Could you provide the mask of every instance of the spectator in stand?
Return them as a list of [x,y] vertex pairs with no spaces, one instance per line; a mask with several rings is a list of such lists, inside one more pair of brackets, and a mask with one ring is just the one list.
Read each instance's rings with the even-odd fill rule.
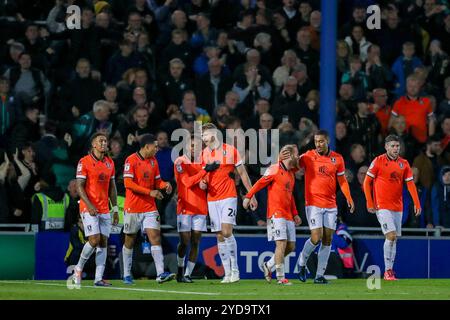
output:
[[139,150],[139,142],[142,135],[150,133],[154,135],[156,128],[149,125],[150,113],[148,107],[144,106],[136,106],[130,111],[128,116],[126,120],[119,126],[118,131],[122,140],[126,142],[126,149],[128,149],[132,152]]
[[348,130],[346,124],[342,121],[338,121],[336,124],[336,130],[335,128],[336,136],[336,151],[343,156],[345,160],[348,156],[350,152],[350,147],[351,143],[350,139],[348,135]]
[[368,50],[371,45],[371,43],[367,41],[365,37],[364,36],[364,31],[363,27],[359,25],[354,25],[352,29],[351,35],[346,37],[345,40],[351,49],[353,54],[358,55],[364,63],[367,59],[368,54]]
[[423,66],[422,61],[415,54],[415,47],[414,43],[410,42],[405,42],[403,45],[403,55],[397,58],[397,59],[392,66],[392,71],[394,78],[395,93],[397,97],[404,95],[407,88],[407,80],[414,72],[417,67]]
[[392,111],[393,117],[391,119],[402,114],[406,119],[407,129],[418,142],[422,144],[426,142],[428,136],[432,136],[435,132],[436,124],[429,98],[421,97],[419,95],[421,87],[421,83],[419,79],[413,75],[407,78],[406,89],[406,95],[398,99],[395,103]]
[[239,109],[238,106],[240,101],[239,100],[239,94],[233,91],[228,91],[225,96],[225,100],[224,102],[225,106],[229,109],[230,113],[236,115],[239,113]]
[[197,30],[193,34],[190,40],[191,47],[197,50],[201,50],[205,45],[209,43],[216,42],[218,34],[216,30],[210,26],[210,19],[209,15],[203,12],[201,12],[196,15]]
[[351,55],[351,51],[350,47],[346,41],[342,40],[338,40],[337,45],[337,71],[338,79],[341,79],[343,74],[350,68],[349,59]]
[[391,127],[388,132],[388,134],[394,134],[398,136],[400,140],[400,150],[399,152],[400,156],[406,159],[411,163],[413,159],[417,152],[418,145],[417,141],[413,138],[407,129],[406,120],[402,115],[393,119]]
[[163,102],[163,106],[166,107],[172,104],[179,106],[181,105],[183,93],[188,90],[192,90],[193,86],[192,81],[185,74],[185,65],[182,60],[178,58],[173,58],[169,63],[169,75],[163,78],[160,85],[162,98]]
[[309,74],[312,81],[315,87],[317,87],[319,82],[319,53],[315,50],[311,48],[311,34],[310,30],[306,27],[302,27],[297,34],[297,44],[294,48],[299,58],[302,63],[308,66]]
[[342,76],[341,83],[351,83],[354,89],[354,99],[366,99],[369,86],[367,74],[362,69],[362,63],[359,56],[353,56],[349,58],[350,67]]
[[186,91],[183,95],[182,105],[180,109],[183,114],[189,114],[194,115],[196,121],[200,121],[203,123],[207,123],[211,121],[211,117],[210,116],[206,110],[197,106],[197,102],[195,93],[192,91]]
[[245,76],[238,79],[234,84],[232,90],[239,95],[240,107],[243,112],[244,119],[248,118],[255,103],[259,98],[264,98],[270,100],[272,93],[272,89],[270,83],[266,80],[262,76],[257,67],[251,64],[247,64],[245,67]]
[[438,180],[433,187],[432,195],[433,217],[433,225],[442,227],[446,228],[450,228],[450,167],[445,165],[442,169],[438,177]]
[[[270,108],[271,108],[270,104],[268,100],[263,98],[261,98],[256,101],[255,107],[254,105],[254,110],[248,120],[244,122],[244,127],[245,129],[249,129],[254,128],[252,129],[260,128],[261,120],[261,116],[264,114],[269,113]],[[273,124],[273,117],[271,115],[272,122],[272,126]]]
[[277,93],[281,88],[287,79],[290,75],[296,65],[300,64],[300,58],[299,60],[296,54],[296,52],[290,49],[285,51],[281,60],[281,66],[277,67],[273,73],[273,82],[275,87]]
[[446,78],[450,76],[450,60],[449,53],[442,50],[441,46],[441,42],[438,40],[433,40],[430,45],[429,52],[427,56],[427,66],[430,66],[429,71],[427,82],[432,85],[432,90],[431,94],[435,94],[439,92],[439,89],[443,87],[444,82]]
[[369,105],[369,111],[375,115],[381,127],[380,132],[383,138],[387,136],[392,110],[392,106],[387,105],[388,99],[387,89],[381,88],[377,88],[372,91],[373,103]]
[[347,169],[348,169],[352,172],[354,176],[356,176],[359,169],[363,166],[367,166],[368,164],[368,160],[366,154],[365,148],[360,144],[355,143],[357,144],[352,144],[350,150],[350,157],[346,165]]
[[110,112],[110,107],[108,102],[104,100],[98,100],[93,105],[92,111],[80,117],[77,121],[73,123],[72,130],[73,144],[74,152],[79,156],[89,149],[88,143],[91,135],[97,132],[102,131],[106,132],[108,135],[111,134],[112,124],[109,120]]
[[417,168],[421,174],[420,175],[420,184],[426,188],[431,189],[433,185],[438,179],[441,168],[445,163],[445,161],[442,156],[442,148],[439,137],[435,135],[429,138],[426,143],[425,147],[420,154],[416,156],[413,162],[413,166]]
[[160,70],[161,75],[166,75],[169,70],[169,62],[177,58],[181,60],[187,68],[186,72],[189,74],[192,72],[190,67],[193,61],[193,54],[191,49],[187,41],[188,34],[184,30],[174,29],[171,34],[171,42],[163,49],[161,54],[159,72]]
[[74,79],[69,81],[61,90],[60,97],[60,110],[53,110],[59,114],[60,114],[61,118],[69,121],[73,121],[82,115],[90,111],[94,102],[100,100],[102,97],[102,86],[101,82],[91,77],[91,69],[90,62],[86,59],[83,58],[78,60],[75,70],[76,74]]
[[375,115],[370,113],[368,104],[366,100],[360,100],[357,104],[358,108],[358,112],[353,116],[349,124],[350,138],[353,143],[358,143],[366,147],[367,154],[369,159],[373,159],[378,155],[380,142],[382,141],[380,134],[380,125]]
[[307,67],[305,64],[301,63],[293,67],[293,69],[291,75],[297,79],[298,83],[297,91],[300,95],[302,97],[307,97],[307,96],[311,91],[315,89],[315,87],[308,75]]
[[337,119],[343,121],[347,124],[349,123],[352,117],[352,114],[356,113],[357,109],[356,102],[354,98],[354,90],[352,84],[348,83],[344,83],[340,85],[339,94],[339,98],[337,102]]
[[9,80],[3,77],[0,77],[0,148],[5,148],[7,145],[7,140],[9,136],[11,130],[19,120],[22,115],[22,111],[20,105],[17,104],[14,98],[10,93]]
[[142,57],[139,53],[135,51],[133,44],[129,40],[125,39],[119,42],[119,46],[120,50],[114,54],[108,62],[106,80],[108,84],[117,84],[117,82],[121,80],[123,73],[127,70],[131,68],[137,68],[143,66],[143,61]]
[[283,122],[289,121],[294,127],[298,127],[299,122],[302,117],[308,118],[314,121],[315,119],[315,115],[308,107],[304,100],[297,92],[297,88],[298,84],[296,78],[290,76],[285,83],[282,91],[275,97],[272,108],[272,113],[275,119],[275,124],[277,125]]
[[390,89],[392,85],[392,74],[388,66],[381,61],[380,53],[380,49],[379,45],[371,44],[368,49],[367,61],[365,63],[365,67],[364,69],[368,78],[368,82],[369,90],[373,90],[379,88]]
[[30,106],[25,108],[25,118],[17,123],[13,128],[11,133],[11,137],[9,143],[9,149],[11,152],[15,152],[16,148],[21,148],[29,142],[33,142],[38,141],[40,137],[39,116],[40,112],[38,108],[34,106]]
[[209,60],[207,64],[208,66],[208,72],[198,79],[196,86],[196,95],[198,98],[198,103],[207,110],[208,114],[213,114],[218,105],[224,102],[226,93],[232,88],[232,79],[228,72],[223,69],[222,61],[216,57]]
[[10,86],[14,95],[19,102],[24,105],[36,105],[43,109],[47,98],[51,88],[51,84],[41,71],[38,69],[31,67],[32,63],[31,54],[24,52],[19,55],[19,66],[12,67],[6,71],[4,75],[10,82]]

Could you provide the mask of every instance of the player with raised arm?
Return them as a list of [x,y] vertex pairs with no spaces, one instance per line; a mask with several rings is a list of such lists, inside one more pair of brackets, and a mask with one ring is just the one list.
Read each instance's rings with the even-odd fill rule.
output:
[[311,236],[305,243],[299,259],[299,271],[298,276],[301,282],[305,282],[307,278],[306,264],[309,257],[321,240],[321,244],[318,255],[318,263],[316,275],[313,283],[320,284],[324,284],[328,283],[324,276],[328,262],[331,248],[331,241],[336,228],[337,218],[336,191],[336,185],[339,185],[347,201],[351,213],[354,213],[354,204],[350,192],[349,185],[345,177],[345,164],[342,156],[329,148],[329,136],[327,132],[323,130],[319,130],[314,135],[315,149],[306,152],[299,157],[299,167],[305,169],[305,209],[309,227],[311,231]]
[[367,210],[371,213],[375,213],[385,236],[384,249],[384,256],[385,268],[384,279],[388,281],[397,280],[393,269],[396,253],[396,247],[397,237],[401,236],[401,229],[403,206],[403,184],[406,183],[409,192],[413,200],[415,215],[418,216],[421,214],[421,207],[417,191],[413,179],[413,173],[407,160],[404,159],[399,156],[400,144],[400,138],[394,135],[388,135],[385,140],[385,145],[386,153],[375,158],[372,162],[367,172],[364,182],[364,191],[367,203]]
[[[178,189],[177,214],[177,229],[180,236],[180,240],[177,250],[178,271],[177,276],[177,282],[192,283],[191,275],[197,259],[200,241],[202,233],[207,231],[206,224],[206,220],[208,213],[207,198],[206,191],[200,188],[199,183],[207,173],[217,169],[220,163],[216,162],[208,164],[202,169],[201,161],[202,141],[200,137],[191,136],[186,147],[187,153],[177,158],[174,162],[174,169],[175,177]],[[184,273],[186,251],[188,246],[190,246],[189,257],[187,263],[187,267]]]
[[279,285],[289,285],[293,284],[289,280],[285,278],[284,259],[287,255],[295,250],[296,236],[295,227],[302,223],[297,211],[293,195],[293,191],[295,182],[294,171],[298,164],[298,150],[296,145],[287,145],[282,148],[281,152],[286,151],[290,153],[291,157],[270,166],[265,173],[263,177],[259,179],[245,197],[243,205],[246,210],[249,206],[250,200],[257,192],[266,187],[268,188],[267,226],[268,240],[275,241],[276,245],[275,253],[269,261],[270,265],[265,264],[265,276],[267,281],[271,282],[271,267],[275,265],[277,281]]
[[170,183],[161,180],[159,168],[155,155],[158,150],[158,146],[155,136],[151,134],[143,134],[140,140],[140,150],[127,158],[125,162],[124,171],[124,183],[126,190],[124,209],[124,229],[125,239],[122,252],[123,256],[124,274],[123,282],[126,284],[133,284],[131,273],[133,250],[136,235],[142,228],[146,233],[151,244],[151,253],[155,263],[157,274],[156,282],[161,283],[175,279],[175,273],[164,272],[164,258],[161,245],[160,224],[160,216],[157,210],[155,199],[163,199],[163,194],[159,191],[163,189],[169,194],[173,191]]
[[[240,176],[243,184],[248,192],[252,187],[251,181],[244,166],[238,151],[235,147],[218,140],[218,131],[215,125],[211,123],[207,123],[202,126],[202,140],[206,146],[202,153],[202,162],[204,167],[208,163],[217,161],[221,164],[218,169],[206,175],[208,208],[211,225],[211,231],[217,233],[218,249],[224,269],[225,275],[221,283],[232,283],[240,280],[239,271],[237,260],[237,244],[233,234],[233,227],[236,223],[237,203],[237,193],[234,179],[230,175],[236,170]],[[256,210],[257,202],[253,196],[250,203],[252,210]]]
[[117,192],[115,182],[115,173],[114,162],[106,155],[108,143],[106,135],[102,133],[96,133],[90,138],[91,147],[91,151],[78,162],[76,177],[78,195],[80,195],[79,208],[84,228],[85,235],[88,239],[83,248],[77,265],[74,270],[73,280],[76,285],[80,285],[84,266],[95,250],[96,252],[96,268],[94,286],[110,286],[111,284],[103,279],[103,275],[107,256],[107,243],[111,230],[111,216],[109,206],[109,199],[113,207],[113,224],[116,225],[119,221],[117,201]]

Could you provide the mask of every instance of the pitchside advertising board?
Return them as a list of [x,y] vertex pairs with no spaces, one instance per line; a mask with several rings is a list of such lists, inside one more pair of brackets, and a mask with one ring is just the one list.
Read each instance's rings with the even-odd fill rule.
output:
[[[450,238],[432,238],[428,239],[403,237],[399,240],[397,250],[397,258],[395,264],[396,272],[400,278],[450,278]],[[7,246],[0,246],[0,257],[12,257],[18,267],[24,268],[29,271],[35,269],[35,279],[41,280],[62,279],[67,279],[67,267],[63,261],[69,242],[69,235],[61,232],[43,232],[35,235],[36,251],[35,267],[30,265],[34,261],[29,257],[23,257],[25,251],[17,250],[11,253],[11,250],[5,251]],[[254,235],[240,235],[235,235],[238,244],[239,256],[239,265],[242,279],[263,279],[263,274],[260,265],[273,254],[274,244],[268,242],[266,236],[262,234]],[[383,245],[384,239],[380,237],[362,237],[354,236],[355,266],[355,272],[365,272],[370,265],[379,265],[383,270]],[[200,247],[199,263],[205,264],[215,271],[218,276],[223,276],[223,271],[218,253],[216,238],[210,234],[206,234],[202,239]],[[296,246],[296,251],[286,259],[285,265],[288,270],[287,277],[294,278],[297,271],[297,263],[301,249],[307,238],[298,236]],[[122,247],[119,235],[115,234],[111,236],[110,243],[116,249],[114,255],[109,257],[118,263],[118,255]],[[178,234],[165,234],[175,253],[178,240]],[[11,265],[6,270],[4,264],[0,263],[0,279],[12,278],[5,272],[13,272]],[[25,255],[30,255],[33,251],[27,250]],[[24,262],[28,267],[18,264]],[[23,244],[15,243],[16,247]],[[18,273],[16,279],[21,279]]]

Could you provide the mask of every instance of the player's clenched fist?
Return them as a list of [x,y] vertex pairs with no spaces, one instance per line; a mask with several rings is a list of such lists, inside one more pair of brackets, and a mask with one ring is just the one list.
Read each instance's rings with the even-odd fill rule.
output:
[[301,225],[302,221],[300,217],[297,215],[296,215],[292,218],[294,218],[294,222],[296,226],[297,226]]
[[162,200],[164,197],[162,193],[158,190],[153,190],[150,192],[150,196],[155,198],[159,200]]

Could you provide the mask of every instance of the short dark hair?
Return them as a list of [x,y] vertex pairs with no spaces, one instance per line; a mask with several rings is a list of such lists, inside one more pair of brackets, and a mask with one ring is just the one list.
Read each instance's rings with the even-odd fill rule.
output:
[[146,146],[147,144],[151,144],[155,143],[156,139],[155,135],[151,134],[143,134],[140,140],[140,148],[142,148]]
[[397,135],[391,134],[389,135],[385,138],[385,144],[391,142],[400,142],[400,138]]
[[326,137],[327,139],[329,138],[329,134],[328,131],[322,129],[317,131],[316,131],[314,135],[316,136],[320,136],[318,135]]
[[106,134],[102,132],[97,132],[93,134],[90,139],[90,145],[91,147],[93,142],[97,137],[102,136],[106,138],[108,138]]

